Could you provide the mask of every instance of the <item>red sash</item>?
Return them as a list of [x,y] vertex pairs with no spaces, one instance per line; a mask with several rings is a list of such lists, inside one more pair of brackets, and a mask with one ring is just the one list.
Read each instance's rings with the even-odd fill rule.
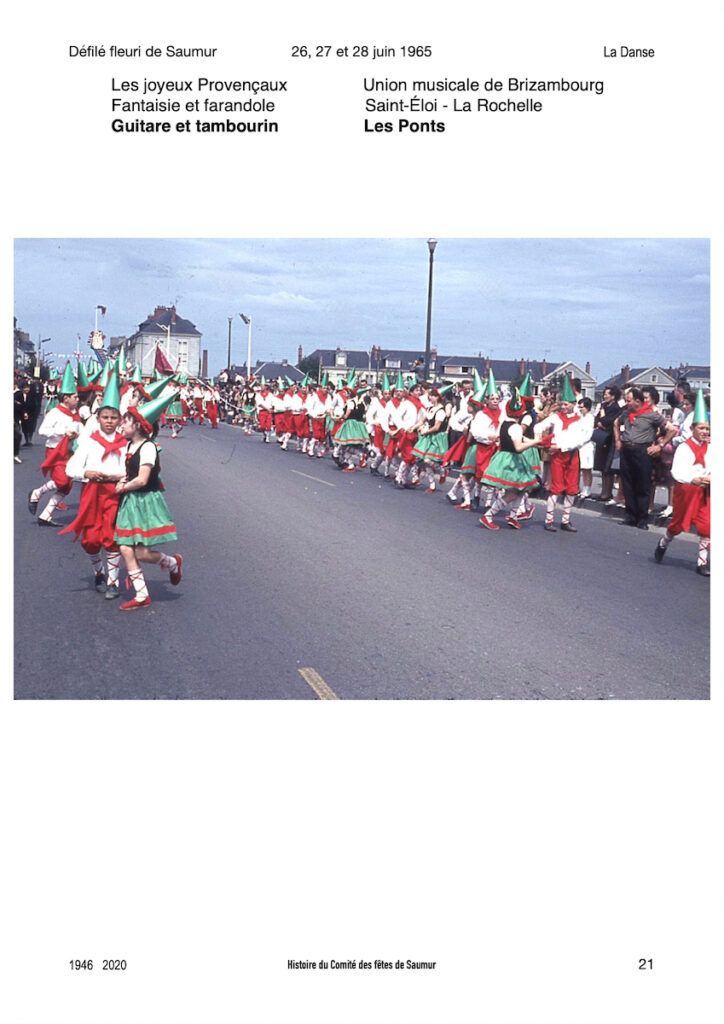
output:
[[108,440],[106,434],[105,436],[97,430],[91,435],[91,439],[99,443],[105,449],[100,461],[104,461],[111,453],[120,452],[126,449],[127,443],[127,439],[122,436],[114,435],[114,440]]

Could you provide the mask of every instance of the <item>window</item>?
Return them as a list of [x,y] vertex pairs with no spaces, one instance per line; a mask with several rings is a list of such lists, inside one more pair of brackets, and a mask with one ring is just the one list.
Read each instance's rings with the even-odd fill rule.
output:
[[180,338],[177,340],[178,370],[188,370],[188,339]]
[[652,384],[656,384],[658,380],[658,375],[656,374],[652,374],[651,377],[651,382]]
[[401,365],[400,360],[390,359],[385,359],[385,367],[392,369],[399,369]]
[[338,352],[335,359],[335,365],[338,366],[346,367],[347,363],[347,357],[346,353]]

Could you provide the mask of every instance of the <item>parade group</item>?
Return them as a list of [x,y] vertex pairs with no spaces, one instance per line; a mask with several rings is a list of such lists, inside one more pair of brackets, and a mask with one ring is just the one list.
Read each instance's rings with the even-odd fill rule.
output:
[[[673,538],[693,528],[698,533],[697,573],[710,576],[710,401],[702,391],[690,392],[683,381],[669,400],[674,408],[670,419],[659,413],[656,388],[607,388],[598,407],[581,394],[579,380],[564,375],[557,390],[544,389],[535,397],[529,373],[514,387],[498,388],[492,372],[453,384],[434,384],[401,375],[371,383],[353,373],[335,386],[326,380],[250,379],[211,385],[179,373],[143,378],[137,366],[131,373],[121,357],[93,373],[80,362],[75,373],[68,363],[62,377],[46,386],[46,413],[37,430],[47,446],[42,469],[48,480],[28,493],[28,508],[40,526],[60,528],[54,516],[76,480],[83,483],[78,513],[59,533],[76,535],[92,562],[95,589],[111,600],[118,597],[121,559],[125,565],[131,597],[119,605],[124,612],[148,607],[152,602],[141,565],[155,562],[176,586],[183,576],[183,556],[162,554],[157,547],[178,539],[163,493],[157,432],[164,426],[175,441],[189,423],[218,425],[220,417],[267,443],[317,459],[328,456],[342,473],[368,471],[400,489],[418,488],[432,494],[451,477],[447,498],[457,510],[481,512],[478,522],[485,530],[520,529],[535,516],[531,493],[546,495],[543,530],[574,533],[573,508],[590,497],[594,469],[600,471],[604,504],[618,504],[613,492],[616,485],[625,508],[625,525],[647,531],[656,484],[668,486],[667,529],[654,550],[655,562],[661,563]],[[16,380],[16,462],[23,416],[20,382]],[[556,506],[562,504],[560,524],[556,525]]]

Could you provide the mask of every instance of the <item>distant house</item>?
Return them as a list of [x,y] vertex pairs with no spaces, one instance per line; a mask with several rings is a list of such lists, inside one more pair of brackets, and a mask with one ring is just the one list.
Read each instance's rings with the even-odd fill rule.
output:
[[658,366],[640,367],[630,367],[627,363],[619,373],[600,383],[597,388],[596,397],[601,399],[605,388],[616,387],[623,391],[627,387],[641,387],[652,386],[658,390],[661,399],[660,408],[664,413],[669,410],[670,406],[666,400],[666,395],[675,386],[675,378],[667,371]]
[[[329,381],[335,384],[346,378],[351,370],[373,382],[381,381],[385,372],[390,376],[400,371],[404,377],[419,372],[424,365],[425,350],[400,350],[374,345],[368,350],[346,348],[339,346],[334,349],[316,349],[304,359],[317,365],[317,377],[326,373]],[[432,376],[437,372],[437,351],[431,348],[430,367]]]
[[679,364],[679,367],[669,367],[666,372],[676,380],[685,378],[689,386],[692,390],[696,390],[701,389],[709,392],[711,388],[711,367],[708,365],[703,365]]
[[131,364],[139,364],[143,373],[151,373],[154,368],[154,358],[156,346],[160,341],[164,354],[173,368],[179,371],[197,375],[201,373],[201,353],[200,348],[201,334],[192,322],[177,315],[176,307],[157,306],[153,313],[139,326],[137,331],[126,340],[126,357]]
[[[288,378],[296,382],[303,380],[304,374],[294,366],[289,364],[285,358],[279,361],[263,360],[257,360],[252,369],[254,378],[259,381],[263,375],[267,383],[280,377]],[[231,366],[231,377],[233,381],[238,377],[248,378],[247,363]]]
[[28,369],[35,363],[35,347],[30,337],[29,333],[23,331],[14,326],[14,366],[19,369]]

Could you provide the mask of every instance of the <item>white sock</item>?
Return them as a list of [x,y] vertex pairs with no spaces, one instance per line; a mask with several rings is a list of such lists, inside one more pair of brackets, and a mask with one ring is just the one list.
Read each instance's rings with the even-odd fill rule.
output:
[[700,538],[699,541],[697,565],[700,566],[707,565],[708,561],[710,546],[710,538]]
[[162,553],[158,564],[162,570],[172,572],[176,570],[177,566],[177,561],[173,556],[169,556],[163,553]]
[[108,585],[117,585],[119,576],[121,556],[119,551],[106,551],[107,575]]
[[136,601],[142,601],[149,597],[149,594],[146,583],[142,570],[129,572],[129,579],[135,591],[135,597]]

